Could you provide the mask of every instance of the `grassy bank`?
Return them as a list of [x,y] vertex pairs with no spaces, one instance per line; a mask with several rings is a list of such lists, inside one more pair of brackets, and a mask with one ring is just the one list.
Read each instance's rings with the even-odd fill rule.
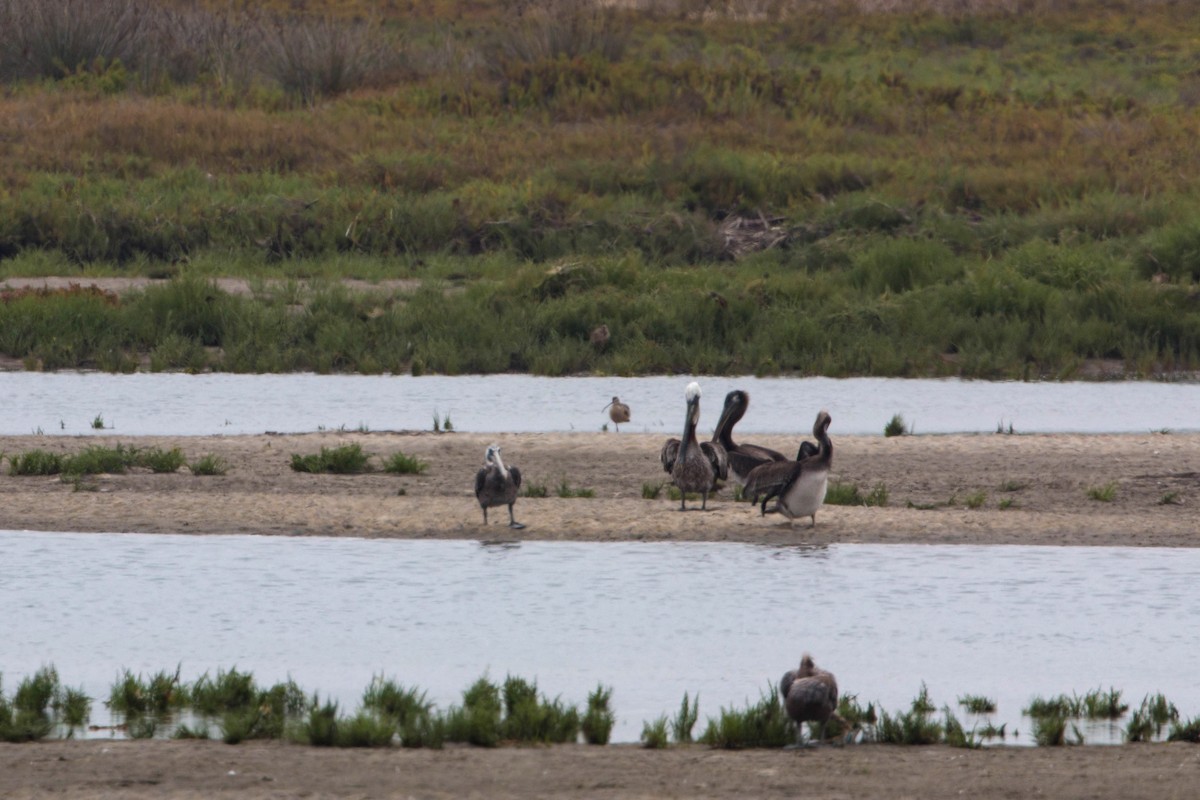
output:
[[[1200,73],[1193,46],[1200,23],[1183,4],[1137,0],[1065,2],[943,4],[915,1],[885,14],[864,3],[764,2],[745,15],[716,2],[663,2],[618,9],[572,0],[544,4],[442,2],[363,15],[363,4],[309,2],[307,14],[130,0],[77,4],[125,24],[120,36],[48,56],[55,22],[37,14],[49,0],[0,1],[26,49],[0,60],[0,277],[126,275],[174,278],[173,284],[120,297],[8,293],[0,304],[0,352],[34,368],[489,372],[642,374],[660,372],[1078,378],[1101,359],[1131,376],[1185,372],[1200,367],[1200,198],[1197,194]],[[335,283],[345,278],[412,280],[406,289],[350,294]],[[253,277],[258,292],[232,297],[207,282],[217,276]]]

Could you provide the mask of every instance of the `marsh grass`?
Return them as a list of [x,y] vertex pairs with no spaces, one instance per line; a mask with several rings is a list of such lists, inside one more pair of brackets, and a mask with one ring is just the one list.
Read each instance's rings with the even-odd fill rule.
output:
[[662,482],[655,483],[643,482],[642,486],[641,495],[643,499],[652,500],[658,499],[661,495],[665,484]]
[[9,456],[9,474],[15,476],[51,475],[60,474],[63,470],[65,459],[63,455],[39,449],[35,449]]
[[131,719],[143,715],[162,715],[177,711],[188,703],[187,687],[180,682],[180,667],[173,672],[160,671],[147,678],[134,674],[127,668],[111,688],[106,705],[115,713],[123,715]]
[[725,749],[737,749],[767,747],[782,747],[795,741],[795,726],[787,717],[775,687],[771,686],[760,698],[758,702],[742,708],[722,708],[718,717],[709,719],[699,741],[707,745]]
[[1049,747],[1071,745],[1080,745],[1084,743],[1084,736],[1076,724],[1070,722],[1069,718],[1060,715],[1036,716],[1033,722],[1033,736],[1037,745]]
[[580,719],[577,709],[564,703],[558,698],[551,700],[538,694],[536,683],[516,676],[508,676],[503,686],[504,716],[500,730],[503,739],[521,742],[548,743],[563,743],[576,741],[580,730]]
[[564,498],[595,498],[595,490],[588,488],[574,487],[570,486],[566,478],[562,478],[556,491],[557,497]]
[[671,720],[671,731],[674,742],[681,744],[690,744],[693,740],[693,729],[698,719],[698,705],[699,699],[698,695],[689,702],[689,694],[685,692],[679,709]]
[[1102,502],[1111,502],[1115,498],[1117,490],[1117,482],[1110,482],[1101,486],[1087,488],[1087,495],[1090,499]]
[[601,685],[597,685],[596,689],[589,693],[587,700],[587,709],[580,723],[580,731],[583,735],[585,742],[592,745],[605,745],[609,742],[616,719],[611,706],[612,688]]
[[109,474],[124,474],[128,468],[137,464],[138,453],[137,449],[118,444],[114,447],[99,445],[89,445],[82,450],[65,458],[62,465],[62,474],[70,476]]
[[668,717],[664,714],[655,720],[644,722],[642,731],[640,735],[640,741],[643,748],[648,749],[665,749],[668,745]]
[[995,700],[981,695],[974,695],[968,694],[958,697],[958,703],[966,709],[966,711],[972,714],[987,714],[994,713],[997,707]]
[[1124,737],[1126,742],[1149,742],[1160,736],[1168,723],[1176,722],[1179,718],[1178,709],[1160,693],[1152,696],[1148,694],[1137,709],[1132,712],[1124,730]]
[[185,458],[180,448],[173,448],[167,451],[155,447],[153,448],[139,450],[134,458],[134,463],[138,466],[150,469],[153,473],[174,473],[185,463]]
[[526,483],[520,492],[520,496],[532,498],[545,498],[549,496],[549,491],[545,484]]
[[968,731],[947,706],[944,710],[944,720],[943,724],[944,730],[944,741],[948,746],[971,749],[977,749],[982,747],[982,740],[975,729]]
[[229,468],[228,463],[223,457],[215,454],[206,454],[198,459],[188,463],[189,470],[196,476],[221,476],[226,474]]
[[1185,722],[1180,721],[1172,724],[1171,729],[1168,735],[1168,741],[1182,741],[1196,743],[1200,743],[1200,715]]
[[905,422],[900,414],[895,414],[885,425],[883,432],[885,437],[893,437],[907,435],[909,430]]
[[945,724],[933,718],[935,709],[929,697],[927,688],[923,683],[920,692],[911,702],[909,710],[892,715],[884,711],[880,712],[877,730],[878,741],[891,744],[920,745],[936,744],[944,740]]
[[414,456],[405,455],[402,451],[393,454],[383,461],[382,467],[385,472],[396,474],[412,474],[417,475],[425,473],[429,467],[428,463]]
[[291,460],[291,469],[297,472],[308,473],[359,474],[369,471],[369,456],[363,452],[361,445],[356,443],[335,447],[322,447],[318,453],[306,455],[293,454]]

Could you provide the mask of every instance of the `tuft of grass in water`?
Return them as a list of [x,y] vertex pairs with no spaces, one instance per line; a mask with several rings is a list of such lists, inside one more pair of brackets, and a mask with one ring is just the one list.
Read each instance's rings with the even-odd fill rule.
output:
[[390,720],[399,729],[403,729],[420,718],[429,716],[432,710],[432,704],[427,698],[426,693],[414,687],[408,688],[380,675],[373,677],[371,683],[364,692],[362,704],[364,708],[372,711]]
[[[1034,717],[1033,730],[1034,740],[1038,746],[1061,746],[1073,744],[1083,744],[1084,738],[1077,725],[1070,722],[1068,717],[1057,715]],[[1069,732],[1073,734],[1073,738],[1068,735]]]
[[996,432],[998,434],[1014,435],[1015,431],[1012,422],[1008,422],[1007,428],[1004,427],[1003,419],[997,423]]
[[987,497],[987,493],[981,490],[967,495],[965,499],[965,503],[968,508],[973,510],[981,508],[986,503]]
[[776,687],[772,686],[760,698],[759,702],[742,709],[722,708],[718,719],[709,718],[706,729],[700,738],[701,742],[710,746],[728,749],[738,749],[760,747],[782,747],[795,741],[794,725],[786,715]]
[[928,695],[928,689],[923,683],[919,694],[913,699],[909,711],[892,716],[885,711],[881,712],[878,727],[878,742],[894,744],[919,745],[935,744],[944,740],[944,724],[932,718],[934,707]]
[[947,746],[971,749],[979,749],[982,745],[982,741],[974,729],[967,731],[947,706],[944,710],[944,740]]
[[156,715],[138,715],[128,719],[126,726],[126,732],[130,739],[153,739],[159,730],[160,721]]
[[595,498],[595,490],[588,488],[583,488],[571,487],[566,479],[563,477],[556,491],[558,497],[563,498]]
[[652,722],[644,722],[643,729],[640,736],[642,747],[648,749],[665,749],[668,745],[668,721],[665,713]]
[[1195,743],[1200,743],[1200,715],[1186,722],[1178,722],[1173,724],[1167,738],[1170,741],[1183,741]]
[[1115,498],[1117,487],[1117,482],[1110,482],[1102,486],[1088,488],[1087,492],[1087,496],[1094,500],[1104,502],[1110,502]]
[[1175,491],[1169,491],[1171,492],[1164,493],[1157,502],[1158,505],[1182,505],[1183,501],[1180,497],[1179,492]]
[[200,476],[221,476],[226,474],[229,468],[226,460],[219,455],[211,454],[207,454],[195,461],[189,462],[188,466],[193,475]]
[[883,432],[885,437],[889,437],[903,436],[909,434],[909,429],[901,415],[897,413],[886,423]]
[[1167,724],[1176,722],[1180,717],[1177,708],[1160,693],[1145,696],[1138,709],[1133,712],[1125,728],[1125,741],[1130,742],[1147,742],[1161,735],[1163,729]]
[[1049,698],[1035,697],[1023,711],[1024,715],[1037,719],[1043,717],[1057,717],[1072,718],[1081,716],[1083,705],[1082,699],[1075,695],[1070,696],[1063,694]]
[[134,459],[135,465],[149,469],[155,473],[172,473],[178,470],[186,461],[180,448],[173,448],[168,451],[164,451],[160,448],[155,447],[147,450],[138,451]]
[[1089,691],[1082,699],[1082,707],[1085,717],[1089,719],[1100,719],[1115,720],[1121,718],[1128,711],[1129,705],[1122,701],[1122,691],[1111,688],[1107,691],[1099,689]]
[[70,731],[86,726],[90,718],[92,699],[80,689],[63,687],[54,702],[55,710],[62,722]]
[[21,681],[13,697],[12,706],[16,712],[36,716],[45,717],[49,715],[53,703],[60,690],[59,678],[55,667],[41,667],[32,675],[27,677]]
[[97,414],[91,423],[91,427],[97,430],[101,430],[105,428],[105,423],[101,414]]
[[693,739],[693,729],[698,719],[698,695],[689,702],[689,694],[685,692],[679,709],[671,721],[671,731],[674,741],[681,744],[691,743]]
[[549,496],[549,492],[546,486],[542,484],[527,483],[520,493],[520,496],[534,498],[544,498]]
[[661,482],[657,483],[643,482],[641,495],[643,499],[651,500],[655,500],[659,498],[664,488],[664,483]]
[[207,672],[202,675],[191,684],[189,693],[191,706],[199,713],[207,715],[218,715],[226,712],[250,710],[257,707],[260,695],[252,674],[248,672],[239,672],[236,667],[227,671],[222,669],[218,670],[215,678],[209,676]]
[[996,712],[996,703],[993,699],[980,695],[968,695],[959,696],[958,701],[969,713],[976,714],[989,714]]
[[106,705],[114,712],[132,717],[147,714],[161,714],[183,707],[188,700],[186,689],[180,682],[180,671],[178,667],[174,673],[161,671],[146,679],[135,675],[127,669],[112,687]]
[[9,457],[9,474],[13,476],[54,475],[63,472],[64,456],[39,449],[35,449]]
[[984,740],[998,739],[1003,740],[1006,738],[1006,723],[997,727],[990,722],[977,730],[979,737]]
[[424,474],[428,468],[429,464],[416,457],[407,455],[402,452],[397,452],[383,461],[383,468],[385,472],[396,474]]
[[363,451],[361,445],[356,443],[332,448],[322,447],[319,453],[306,455],[292,454],[291,467],[293,471],[309,473],[356,474],[368,471],[368,456]]
[[586,742],[593,745],[605,745],[609,742],[612,730],[615,724],[615,715],[610,707],[612,688],[601,685],[597,685],[596,689],[589,693],[587,700],[587,710],[582,719],[580,728]]
[[827,486],[824,503],[828,505],[853,506],[873,506],[882,507],[887,506],[890,498],[890,493],[885,484],[881,482],[877,484],[864,495],[856,484],[847,484],[836,482]]

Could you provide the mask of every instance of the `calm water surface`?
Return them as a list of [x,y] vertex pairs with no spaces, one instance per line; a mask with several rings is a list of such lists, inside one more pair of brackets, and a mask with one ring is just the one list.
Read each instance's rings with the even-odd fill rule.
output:
[[[141,374],[0,372],[0,435],[93,433],[185,435],[315,431],[319,429],[424,430],[448,416],[457,430],[475,432],[597,431],[608,419],[601,409],[615,394],[633,407],[633,418],[622,430],[642,432],[677,432],[683,425],[686,376],[631,378],[543,378],[519,375],[441,377],[330,375]],[[999,426],[1020,432],[1117,432],[1200,429],[1200,384],[1134,382],[1108,383],[1030,383],[947,380],[703,377],[702,430],[713,429],[726,391],[739,387],[752,393],[752,405],[737,429],[745,433],[808,432],[819,408],[830,410],[837,434],[880,433],[893,414],[901,414],[917,433],[994,432]],[[99,416],[108,429],[99,432],[91,426]]]
[[[684,693],[701,696],[698,734],[720,709],[751,703],[807,650],[837,674],[843,690],[894,712],[905,710],[924,682],[937,706],[954,705],[961,694],[985,694],[1000,703],[992,721],[1023,732],[1017,743],[1031,743],[1021,709],[1033,697],[1116,687],[1135,708],[1146,693],[1163,692],[1188,719],[1200,713],[1194,658],[1200,650],[1200,549],[854,545],[815,548],[693,543],[529,543],[507,546],[454,542],[212,536],[0,532],[0,665],[6,692],[41,665],[54,664],[64,682],[102,700],[124,667],[145,674],[181,665],[185,681],[233,665],[266,684],[292,677],[305,689],[333,695],[350,712],[376,673],[420,687],[442,708],[461,701],[462,690],[485,673],[495,681],[511,674],[537,680],[541,692],[581,707],[598,682],[611,686],[618,720],[613,741],[636,741],[644,722],[676,711]],[[97,701],[92,722],[105,722],[104,706]],[[1088,731],[1091,742],[1108,733]]]

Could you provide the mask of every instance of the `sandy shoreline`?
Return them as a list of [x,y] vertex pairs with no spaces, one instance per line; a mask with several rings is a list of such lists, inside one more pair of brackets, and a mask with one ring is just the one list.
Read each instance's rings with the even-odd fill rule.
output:
[[[584,433],[491,435],[419,432],[323,432],[292,435],[170,437],[88,436],[0,436],[0,451],[11,456],[34,449],[73,454],[92,444],[181,449],[189,461],[214,453],[230,464],[225,476],[198,477],[185,467],[170,475],[142,471],[86,478],[77,484],[55,476],[15,477],[0,469],[0,528],[59,531],[348,536],[413,538],[623,541],[628,540],[724,541],[787,544],[836,542],[1144,546],[1197,546],[1200,533],[1192,507],[1200,487],[1200,434],[863,436],[835,437],[834,481],[858,486],[863,494],[886,487],[886,507],[827,506],[818,514],[816,527],[758,515],[748,504],[735,502],[728,487],[710,501],[710,511],[679,513],[665,491],[656,499],[644,499],[642,487],[666,481],[658,460],[663,437],[649,434]],[[509,530],[503,508],[493,512],[485,528],[471,488],[486,445],[500,442],[507,462],[520,466],[527,485],[546,486],[548,498],[520,497],[515,511],[526,530]],[[290,469],[291,456],[356,442],[371,456],[376,472],[349,476],[300,474]],[[398,476],[378,471],[381,460],[399,451],[429,463],[423,475]],[[594,490],[594,498],[560,498],[555,494],[561,484]],[[764,437],[759,442],[790,452],[796,443],[784,437]],[[1088,491],[1112,484],[1112,500],[1094,500]]]

